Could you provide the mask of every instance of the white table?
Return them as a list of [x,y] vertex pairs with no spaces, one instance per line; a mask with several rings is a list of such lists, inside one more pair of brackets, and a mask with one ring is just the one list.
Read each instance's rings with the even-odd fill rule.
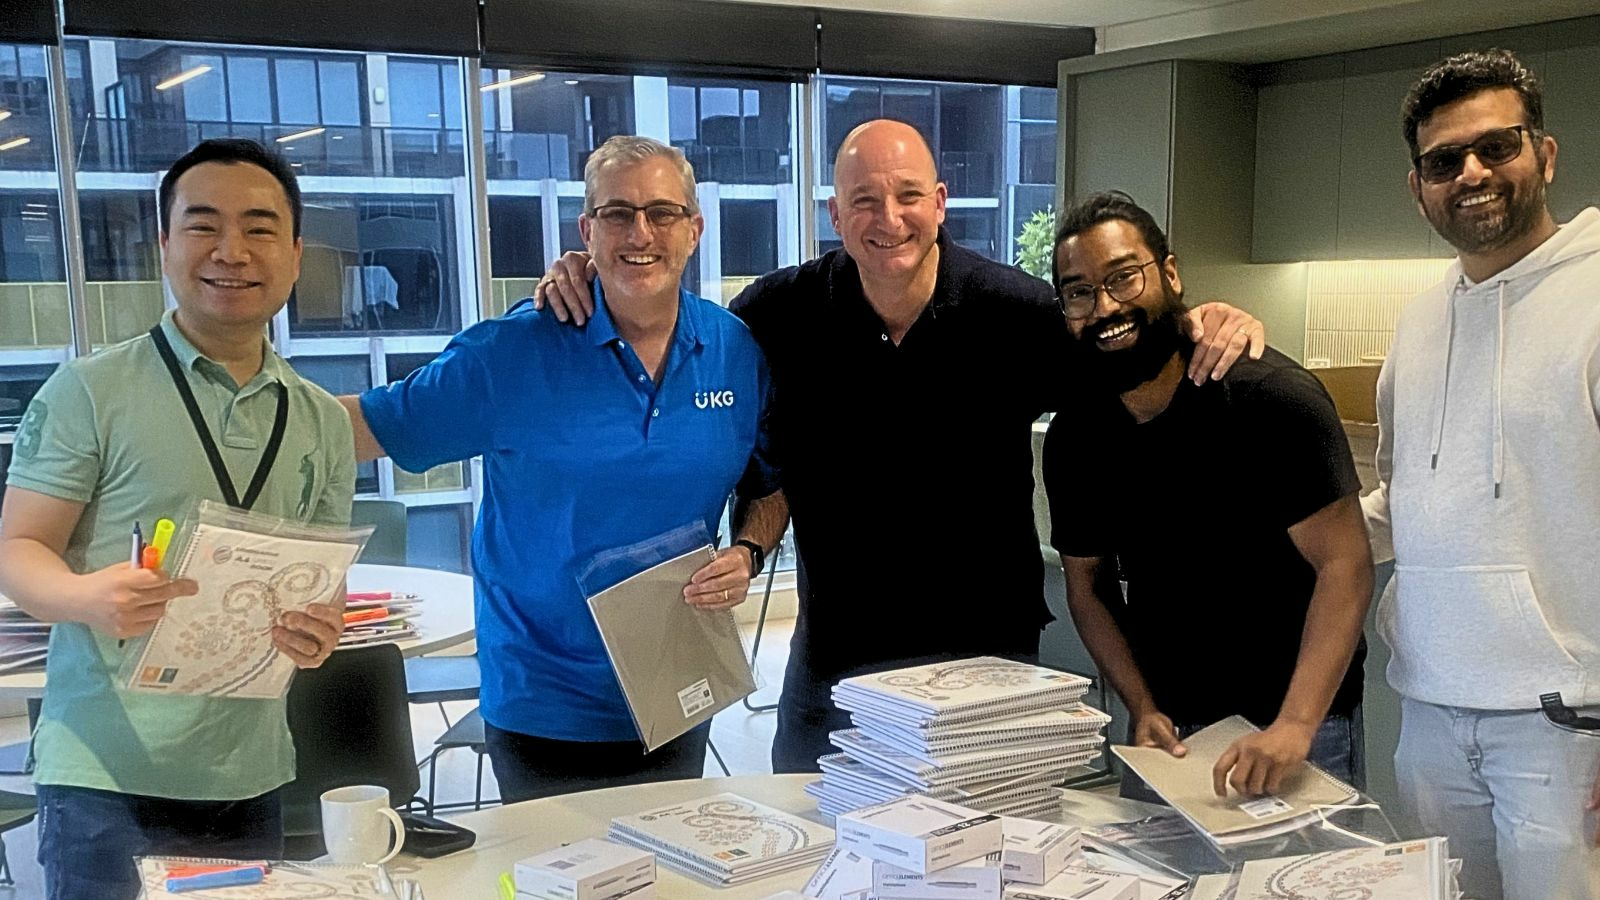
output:
[[[397,643],[404,656],[416,656],[437,652],[475,638],[473,578],[465,575],[415,567],[357,564],[350,569],[347,588],[352,591],[391,590],[414,593],[424,598],[413,621],[418,632],[416,638]],[[46,682],[44,671],[0,675],[0,698],[36,698],[43,695]]]
[[[605,837],[611,818],[727,791],[821,823],[814,799],[803,793],[803,786],[817,775],[759,775],[669,782],[621,787],[529,801],[450,818],[478,835],[473,848],[430,861],[404,854],[388,866],[392,876],[417,880],[429,900],[483,900],[495,898],[499,874],[510,871],[516,861],[583,837]],[[786,889],[801,889],[816,867],[811,865],[735,887],[713,888],[662,865],[658,867],[657,896],[663,900],[694,898],[718,900],[756,900]],[[1075,826],[1141,819],[1157,807],[1108,796],[1074,791],[1068,793],[1058,820]]]

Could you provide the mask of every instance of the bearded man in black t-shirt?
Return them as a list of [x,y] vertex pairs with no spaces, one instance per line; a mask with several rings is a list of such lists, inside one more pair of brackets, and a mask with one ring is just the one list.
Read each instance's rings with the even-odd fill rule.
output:
[[[1131,710],[1130,742],[1184,755],[1183,737],[1230,715],[1242,715],[1265,730],[1235,742],[1213,770],[1215,791],[1260,795],[1277,791],[1283,778],[1307,758],[1357,787],[1364,782],[1361,721],[1362,629],[1372,589],[1372,563],[1349,446],[1332,402],[1316,377],[1270,347],[1260,360],[1241,360],[1223,377],[1198,386],[1183,376],[1193,348],[1181,325],[1184,308],[1178,266],[1153,218],[1123,193],[1096,194],[1066,213],[1057,236],[1054,275],[1082,382],[1050,426],[1042,466],[1052,514],[1052,542],[1061,554],[1072,618],[1094,661]],[[1205,473],[1217,494],[1238,493],[1240,503],[1213,505],[1198,518],[1193,492],[1177,482],[1179,469]],[[1155,799],[1132,775],[1124,779],[1123,796]]]

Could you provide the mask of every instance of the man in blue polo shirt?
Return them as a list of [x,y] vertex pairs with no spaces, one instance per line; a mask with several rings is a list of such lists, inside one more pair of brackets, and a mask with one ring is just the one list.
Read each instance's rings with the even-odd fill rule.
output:
[[[698,520],[713,534],[734,484],[758,497],[773,493],[772,479],[755,455],[767,391],[766,365],[746,327],[733,314],[680,288],[681,274],[703,231],[692,171],[680,152],[651,139],[621,135],[608,140],[587,162],[581,234],[598,267],[594,316],[583,329],[565,326],[525,302],[458,335],[438,358],[403,381],[344,400],[355,425],[358,457],[387,455],[412,472],[482,454],[486,488],[473,543],[478,641],[483,668],[481,699],[489,752],[504,799],[512,801],[626,783],[701,776],[708,725],[645,754],[577,580],[582,567],[600,551],[645,540]],[[747,543],[720,552],[685,591],[686,603],[724,609],[742,601],[765,548]]]

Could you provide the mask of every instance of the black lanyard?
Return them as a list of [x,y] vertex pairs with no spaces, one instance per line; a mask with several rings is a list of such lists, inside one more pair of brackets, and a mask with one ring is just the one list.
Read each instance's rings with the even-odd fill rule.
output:
[[281,382],[277,384],[278,399],[272,432],[254,475],[241,502],[217,446],[173,350],[161,328],[159,324],[148,332],[156,346],[182,399],[213,471],[214,476],[225,500],[230,507],[247,510],[253,507],[277,458],[286,427],[288,410],[287,390]]

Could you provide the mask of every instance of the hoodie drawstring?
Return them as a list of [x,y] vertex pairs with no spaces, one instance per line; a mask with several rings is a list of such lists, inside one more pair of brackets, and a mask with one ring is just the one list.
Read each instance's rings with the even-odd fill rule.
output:
[[1497,299],[1497,319],[1495,365],[1492,389],[1492,413],[1494,420],[1493,471],[1494,499],[1500,499],[1504,472],[1504,454],[1505,442],[1502,403],[1502,392],[1505,339],[1505,300],[1506,282],[1502,280],[1498,284]]
[[1441,449],[1445,426],[1445,409],[1448,393],[1451,357],[1453,352],[1455,319],[1455,299],[1459,289],[1459,285],[1451,294],[1446,303],[1447,328],[1443,368],[1434,402],[1434,423],[1432,444],[1430,449],[1431,469],[1436,470]]

